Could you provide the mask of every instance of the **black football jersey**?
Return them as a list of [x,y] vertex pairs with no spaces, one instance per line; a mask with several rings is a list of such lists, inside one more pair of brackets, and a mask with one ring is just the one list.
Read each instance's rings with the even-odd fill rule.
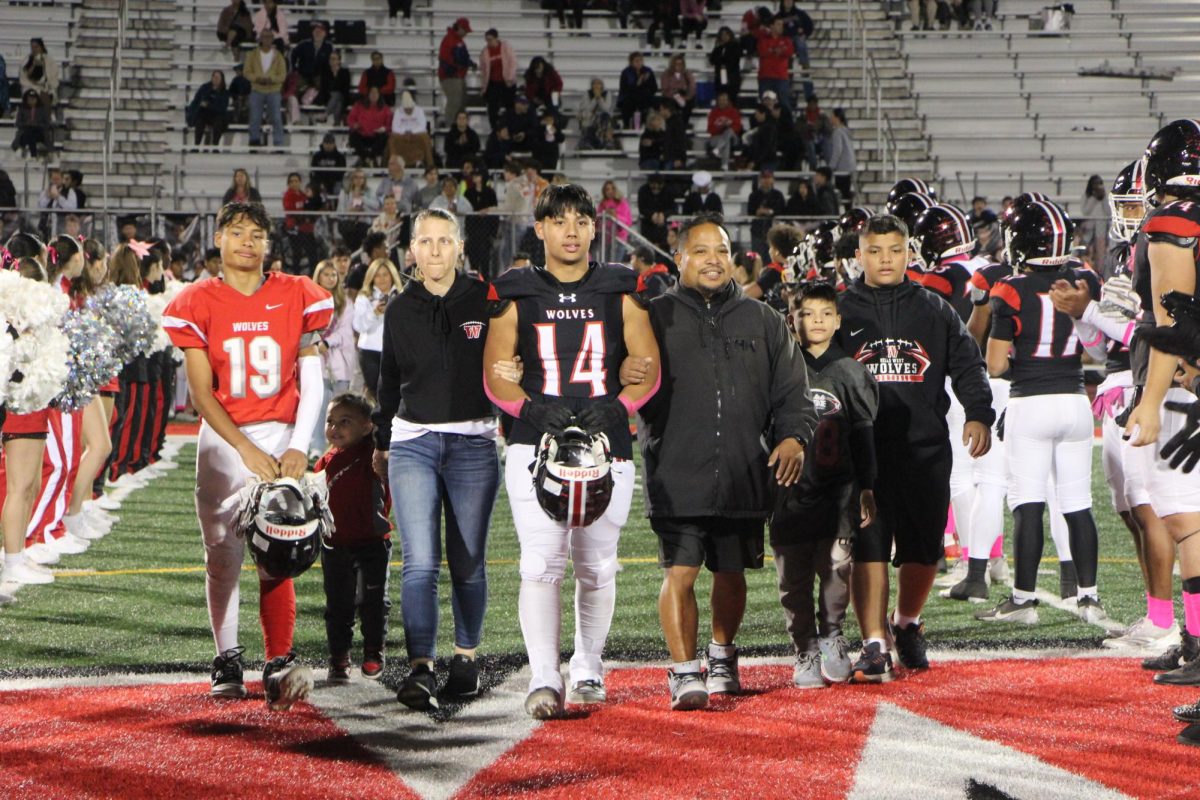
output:
[[783,286],[783,265],[771,263],[764,267],[756,282],[763,293],[761,300],[776,310],[786,314],[787,310],[782,294]]
[[[1143,313],[1139,327],[1154,327],[1156,323],[1153,311],[1153,295],[1148,250],[1150,241],[1158,236],[1169,237],[1179,245],[1190,247],[1195,258],[1198,278],[1200,278],[1200,204],[1190,200],[1178,200],[1159,207],[1150,212],[1143,221],[1134,242],[1133,271],[1133,284],[1141,302]],[[1149,347],[1136,333],[1131,346],[1131,363],[1134,385],[1144,386],[1149,362]]]
[[[936,293],[947,300],[964,321],[969,319],[972,307],[970,286],[973,273],[979,268],[988,263],[985,259],[964,259],[960,258],[936,269],[916,273],[915,280],[927,289]],[[915,271],[909,270],[910,277]]]
[[1081,394],[1085,393],[1081,354],[1082,348],[1073,322],[1069,315],[1055,310],[1048,293],[1057,280],[1086,281],[1093,298],[1099,299],[1099,278],[1090,270],[1077,268],[1051,271],[1033,271],[1001,279],[991,290],[992,318],[991,337],[1013,342],[1011,397],[1053,394]]
[[[592,263],[581,281],[561,284],[546,268],[511,269],[494,280],[490,296],[502,311],[507,300],[516,304],[518,316],[518,353],[524,367],[522,387],[532,400],[556,400],[576,412],[598,401],[613,400],[621,390],[619,371],[626,352],[623,325],[623,298],[637,290],[637,273],[622,265]],[[632,439],[627,423],[606,431],[614,457],[632,458]],[[518,444],[539,444],[541,434],[519,418],[513,424],[509,441]]]
[[[1117,242],[1111,247],[1106,255],[1102,275],[1104,281],[1123,275],[1132,275],[1134,249],[1128,242]],[[1117,372],[1125,371],[1131,369],[1130,358],[1130,347],[1110,338],[1106,341],[1108,345],[1108,354],[1105,365],[1106,373],[1110,375]]]

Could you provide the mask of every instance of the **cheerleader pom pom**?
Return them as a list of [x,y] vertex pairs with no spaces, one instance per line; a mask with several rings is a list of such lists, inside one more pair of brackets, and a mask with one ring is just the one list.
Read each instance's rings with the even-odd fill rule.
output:
[[170,300],[167,294],[149,294],[146,299],[149,312],[155,324],[154,337],[148,350],[143,355],[149,355],[163,351],[171,347],[172,343],[163,325],[163,318],[165,310]]
[[130,363],[138,356],[151,351],[155,325],[148,308],[144,291],[128,285],[106,285],[95,295],[88,300],[87,307],[95,311],[116,334],[119,343],[116,349],[116,356],[122,365]]
[[0,313],[20,336],[32,330],[44,327],[56,327],[69,306],[69,301],[66,295],[55,286],[25,278],[13,271],[0,271]]
[[16,413],[31,413],[47,408],[63,390],[69,372],[68,361],[69,342],[67,336],[56,327],[43,326],[20,336],[13,345],[12,372],[5,404],[7,410]]
[[71,310],[64,318],[61,329],[69,341],[68,372],[65,385],[55,403],[64,412],[76,411],[87,406],[102,386],[109,382],[123,367],[115,355],[118,342],[115,332],[91,309]]
[[15,330],[9,325],[4,315],[0,312],[0,406],[4,405],[6,400],[9,382],[13,371],[12,366],[12,360],[16,334]]

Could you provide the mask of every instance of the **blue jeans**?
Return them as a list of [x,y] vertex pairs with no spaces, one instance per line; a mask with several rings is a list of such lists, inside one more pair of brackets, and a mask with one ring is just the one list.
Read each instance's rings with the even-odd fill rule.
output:
[[250,111],[249,118],[249,137],[252,143],[262,143],[262,118],[265,106],[270,115],[270,123],[272,127],[272,136],[273,144],[277,147],[282,147],[284,143],[283,134],[284,130],[281,106],[281,93],[277,92],[266,93],[252,91],[249,98]]
[[388,470],[392,503],[402,547],[401,607],[408,657],[434,659],[438,625],[438,580],[442,557],[441,522],[444,507],[446,523],[446,557],[451,578],[456,647],[474,650],[480,643],[487,600],[486,547],[490,518],[499,487],[499,461],[494,440],[484,437],[430,432],[417,438],[391,444]]

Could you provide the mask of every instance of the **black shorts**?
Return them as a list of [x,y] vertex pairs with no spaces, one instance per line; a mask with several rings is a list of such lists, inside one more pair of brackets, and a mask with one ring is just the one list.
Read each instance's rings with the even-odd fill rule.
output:
[[[862,562],[892,562],[897,566],[907,563],[936,565],[944,553],[943,541],[950,499],[949,482],[953,456],[948,441],[922,446],[905,444],[877,443],[878,471],[875,492],[879,515],[875,523],[860,531],[854,542],[854,560]],[[891,556],[893,540],[895,544],[895,556]]]
[[771,545],[776,546],[787,546],[819,539],[831,538],[852,540],[857,534],[861,517],[858,485],[853,481],[815,485],[802,479],[800,483],[779,492],[769,527]]
[[659,539],[659,565],[664,568],[674,566],[697,567],[704,565],[711,572],[742,572],[747,569],[761,569],[764,562],[764,521],[760,519],[712,517],[676,517],[672,518],[652,517],[649,523]]

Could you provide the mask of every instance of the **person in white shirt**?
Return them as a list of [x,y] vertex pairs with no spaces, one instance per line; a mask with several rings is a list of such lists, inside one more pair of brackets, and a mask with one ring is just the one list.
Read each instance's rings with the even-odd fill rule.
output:
[[452,176],[447,176],[442,179],[442,194],[434,198],[428,208],[446,210],[455,216],[460,230],[465,230],[465,215],[472,214],[474,210],[472,204],[463,196],[458,193],[458,183]]
[[355,299],[352,327],[358,335],[357,345],[360,364],[364,380],[364,387],[369,396],[374,399],[379,376],[381,353],[383,345],[384,314],[388,304],[401,288],[400,278],[396,267],[389,259],[377,259],[369,265],[364,279],[363,288]]
[[407,164],[423,163],[428,166],[434,163],[432,140],[428,132],[428,124],[424,110],[416,105],[411,93],[406,91],[401,94],[400,101],[393,114],[391,133],[389,140],[389,155],[400,155]]

